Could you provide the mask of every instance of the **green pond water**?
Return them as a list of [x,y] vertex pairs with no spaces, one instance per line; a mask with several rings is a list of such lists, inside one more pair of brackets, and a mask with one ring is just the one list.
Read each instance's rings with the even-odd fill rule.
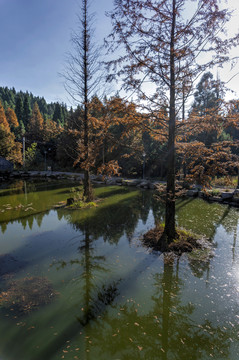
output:
[[163,256],[144,248],[139,238],[164,216],[163,206],[155,201],[151,191],[143,191],[121,187],[102,187],[95,190],[96,194],[101,200],[96,208],[81,210],[53,209],[53,205],[71,196],[70,188],[78,185],[67,182],[45,181],[37,183],[20,181],[0,189],[0,360],[88,359],[93,360],[164,359],[173,360],[224,359],[239,360],[239,261],[238,228],[239,214],[238,209],[197,199],[181,200],[177,202],[177,223],[183,227],[210,238],[214,248],[214,256],[202,262],[184,255],[171,266],[165,263]]

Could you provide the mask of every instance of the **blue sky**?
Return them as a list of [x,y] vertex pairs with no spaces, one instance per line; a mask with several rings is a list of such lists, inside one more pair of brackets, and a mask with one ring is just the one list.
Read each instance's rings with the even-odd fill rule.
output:
[[[14,87],[18,90],[29,91],[35,95],[44,96],[47,101],[57,101],[70,103],[67,95],[64,89],[63,80],[58,74],[64,71],[65,57],[66,53],[71,50],[70,39],[72,29],[76,29],[76,14],[79,13],[80,5],[80,0],[0,0],[0,86]],[[111,10],[113,6],[113,0],[92,0],[91,10],[96,12],[96,30],[97,42],[100,42],[110,32],[110,20],[105,16],[105,12]],[[230,79],[239,69],[239,64],[231,73],[229,68],[224,71],[220,70],[220,76],[226,81]],[[227,85],[235,90],[239,90],[239,74]],[[239,10],[233,20],[233,31],[238,29]],[[233,6],[239,9],[238,0],[228,0],[228,7]],[[239,49],[234,53],[239,55]]]
[[[72,29],[76,28],[76,15],[80,8],[80,2],[76,0],[0,0],[0,86],[14,87],[18,90],[29,91],[35,95],[44,96],[47,101],[59,101],[67,102],[67,95],[62,84],[63,80],[59,75],[64,69],[66,53],[71,50],[70,40]],[[100,41],[107,35],[110,29],[110,20],[105,16],[105,12],[111,9],[113,5],[113,0],[92,1],[91,11],[96,12],[97,41]]]

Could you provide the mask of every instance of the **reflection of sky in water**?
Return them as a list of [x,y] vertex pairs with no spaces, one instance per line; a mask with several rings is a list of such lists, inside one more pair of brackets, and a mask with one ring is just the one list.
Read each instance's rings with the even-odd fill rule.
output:
[[[170,359],[194,360],[214,358],[236,360],[239,356],[238,341],[239,307],[238,210],[217,204],[210,204],[198,199],[181,201],[177,205],[177,220],[180,225],[211,237],[215,245],[215,255],[210,261],[203,263],[188,261],[185,255],[171,268],[165,265],[162,257],[142,247],[138,238],[146,231],[154,226],[155,220],[163,215],[159,205],[153,201],[150,192],[130,191],[115,187],[106,189],[107,199],[95,209],[80,211],[53,210],[8,223],[0,235],[0,254],[10,253],[22,266],[16,267],[15,278],[34,276],[48,277],[59,295],[54,302],[26,316],[14,319],[7,313],[0,310],[0,333],[3,334],[0,340],[0,354],[3,360],[16,359],[16,355],[23,360],[50,359],[94,359]],[[47,208],[50,200],[45,198],[47,191],[44,187],[40,197]],[[28,193],[28,201],[35,202]],[[58,197],[56,191],[53,196]]]

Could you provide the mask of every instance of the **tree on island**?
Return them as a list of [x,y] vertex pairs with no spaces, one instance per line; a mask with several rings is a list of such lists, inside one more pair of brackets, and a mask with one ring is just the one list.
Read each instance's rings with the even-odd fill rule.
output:
[[[65,86],[69,94],[78,106],[76,110],[68,119],[68,134],[62,134],[66,141],[71,137],[76,145],[73,150],[68,143],[66,151],[75,157],[74,165],[79,164],[80,168],[84,170],[83,193],[83,197],[86,202],[93,201],[93,193],[90,178],[90,172],[93,168],[100,174],[107,175],[118,174],[119,167],[117,161],[111,158],[107,162],[105,154],[106,150],[111,153],[113,148],[117,145],[119,139],[113,138],[113,133],[109,130],[115,125],[119,125],[119,119],[125,122],[126,113],[128,117],[128,122],[131,122],[135,113],[135,107],[129,102],[121,102],[117,96],[109,99],[105,97],[102,102],[95,93],[99,90],[99,84],[103,89],[103,74],[100,62],[100,48],[94,45],[93,41],[94,33],[93,25],[94,17],[89,12],[89,0],[82,0],[81,14],[78,18],[78,30],[72,36],[73,52],[69,54],[66,68],[63,76],[66,81]],[[126,136],[129,127],[125,127],[120,137]]]
[[[161,242],[161,249],[166,250],[168,246],[176,237],[175,210],[175,165],[176,143],[176,121],[182,106],[192,91],[195,80],[206,70],[230,61],[229,50],[239,44],[239,34],[227,39],[225,24],[231,19],[231,13],[226,9],[220,9],[220,0],[114,0],[115,8],[110,14],[113,30],[107,44],[112,52],[117,51],[121,48],[120,56],[108,62],[109,80],[121,78],[123,83],[122,87],[127,91],[132,91],[137,98],[137,104],[142,107],[149,117],[156,112],[160,112],[163,106],[166,110],[168,116],[162,116],[161,121],[167,133],[167,183],[166,198],[165,227]],[[149,92],[147,83],[151,84]]]
[[93,34],[93,30],[92,25],[93,19],[89,12],[89,0],[82,0],[81,9],[81,14],[78,18],[78,30],[72,34],[71,40],[73,47],[73,51],[69,54],[66,68],[63,75],[66,81],[66,89],[74,101],[82,108],[83,114],[83,140],[81,150],[84,157],[83,161],[84,165],[84,197],[87,202],[92,201],[93,197],[92,187],[90,179],[90,165],[89,161],[90,145],[89,136],[90,118],[89,105],[93,95],[94,95],[99,79],[97,75],[99,72],[99,52],[92,42]]

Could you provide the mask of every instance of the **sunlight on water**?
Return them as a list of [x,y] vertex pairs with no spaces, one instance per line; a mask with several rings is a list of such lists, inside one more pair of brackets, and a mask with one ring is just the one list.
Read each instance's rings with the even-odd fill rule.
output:
[[51,209],[54,205],[70,196],[70,190],[73,184],[52,182],[30,183],[20,182],[0,191],[0,334],[0,360],[115,359],[168,359],[197,360],[218,359],[237,360],[239,356],[238,338],[239,324],[239,283],[238,230],[239,210],[224,205],[207,203],[199,199],[178,201],[177,206],[177,221],[179,225],[211,238],[214,248],[214,256],[202,262],[184,255],[171,266],[164,263],[163,256],[143,247],[140,241],[142,234],[154,226],[155,222],[163,218],[163,208],[153,199],[152,192],[113,186],[95,189],[96,195],[102,199],[97,208],[83,210]]

